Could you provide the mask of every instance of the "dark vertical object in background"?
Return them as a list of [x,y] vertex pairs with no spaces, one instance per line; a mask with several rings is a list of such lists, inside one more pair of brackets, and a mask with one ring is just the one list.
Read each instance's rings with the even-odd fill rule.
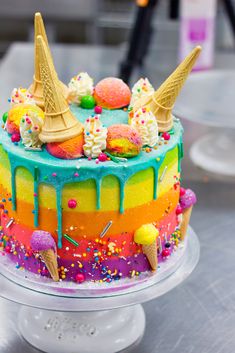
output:
[[137,6],[135,21],[131,33],[129,42],[129,46],[126,57],[120,66],[120,70],[119,77],[123,79],[127,84],[131,76],[133,70],[136,65],[142,65],[143,61],[148,49],[151,37],[152,31],[152,20],[154,12],[155,7],[157,4],[158,0],[150,0],[145,2],[146,4],[142,6]]
[[173,20],[174,20],[178,19],[179,15],[179,0],[170,0],[169,3],[169,18]]
[[234,38],[235,40],[235,6],[233,2],[233,0],[223,0],[222,2],[225,8],[228,18],[230,22],[231,27],[233,32]]

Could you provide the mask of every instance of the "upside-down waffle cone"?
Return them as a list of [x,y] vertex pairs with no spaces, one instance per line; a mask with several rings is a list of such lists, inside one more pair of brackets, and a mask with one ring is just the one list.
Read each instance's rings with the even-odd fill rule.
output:
[[[43,88],[43,87],[41,79],[39,61],[39,50],[37,42],[37,36],[41,34],[50,54],[51,55],[50,51],[47,37],[42,17],[40,13],[35,13],[34,22],[34,71],[33,82],[29,88],[29,91],[32,95],[36,103],[40,108],[44,110]],[[65,84],[60,81],[59,80],[61,87],[62,91],[65,98],[67,99],[68,93],[68,88]]]
[[177,68],[150,97],[145,97],[136,102],[133,108],[134,112],[138,110],[139,108],[144,106],[148,106],[156,118],[158,123],[158,127],[160,132],[169,131],[173,125],[172,110],[176,100],[184,84],[196,61],[201,51],[201,47],[197,45],[191,52]]
[[184,240],[187,233],[187,229],[189,224],[192,211],[193,207],[193,204],[191,207],[187,208],[183,211],[182,217],[182,221],[180,227],[181,236],[181,240]]
[[61,88],[54,66],[51,56],[42,36],[37,36],[37,43],[39,48],[40,70],[41,77],[43,85],[43,94],[45,106],[45,120],[39,137],[41,141],[45,143],[54,142],[62,142],[81,134],[83,130],[83,126],[70,111],[69,106],[62,93]]
[[152,270],[156,270],[158,266],[157,249],[157,241],[155,240],[152,244],[148,245],[142,245],[142,248],[143,252],[146,256],[152,269]]
[[57,256],[53,249],[47,249],[49,250],[41,251],[40,250],[40,254],[51,276],[54,281],[59,281],[58,267],[57,260]]

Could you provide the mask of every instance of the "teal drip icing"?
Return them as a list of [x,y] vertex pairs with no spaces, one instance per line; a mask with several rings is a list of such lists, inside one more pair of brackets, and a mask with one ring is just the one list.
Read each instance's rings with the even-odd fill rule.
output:
[[101,179],[97,179],[96,182],[96,208],[98,211],[101,207],[101,187],[102,181]]
[[16,173],[16,169],[17,167],[11,164],[11,181],[12,197],[12,209],[15,210],[16,210],[16,179],[15,177]]
[[58,232],[58,240],[57,244],[59,249],[63,248],[62,247],[62,188],[59,186],[57,186],[56,189],[56,204],[57,212]]
[[37,227],[38,227],[39,224],[38,223],[39,210],[38,193],[38,186],[39,186],[37,181],[34,181],[34,226]]
[[125,185],[126,181],[121,179],[119,180],[120,190],[120,206],[119,210],[122,215],[124,212],[124,202],[125,192],[124,194]]
[[39,207],[38,196],[39,182],[38,184],[39,176],[39,172],[38,167],[34,167],[34,226],[37,227],[38,227]]
[[[91,179],[95,180],[96,184],[96,208],[101,209],[101,189],[102,181],[105,176],[112,175],[118,179],[120,188],[120,200],[119,209],[120,213],[124,212],[125,187],[127,180],[139,172],[153,167],[154,176],[153,199],[157,199],[157,190],[159,169],[167,153],[178,146],[178,169],[180,172],[180,162],[183,154],[182,143],[182,127],[180,123],[175,123],[175,131],[167,145],[162,145],[161,149],[153,150],[150,154],[142,153],[138,156],[130,159],[125,163],[105,162],[105,165],[98,165],[93,161],[89,161],[85,159],[70,161],[65,161],[57,159],[51,156],[44,150],[41,152],[31,152],[25,151],[22,145],[15,146],[4,132],[0,132],[3,147],[8,154],[11,168],[12,178],[11,182],[12,194],[12,206],[14,211],[16,208],[16,168],[21,167],[26,168],[33,175],[34,181],[34,193],[38,195],[38,190],[40,183],[47,184],[53,186],[56,191],[56,199],[58,234],[58,247],[62,249],[62,191],[65,184],[81,182]],[[39,206],[38,197],[34,196],[34,225],[38,228],[38,220]],[[56,173],[56,177],[52,175]]]

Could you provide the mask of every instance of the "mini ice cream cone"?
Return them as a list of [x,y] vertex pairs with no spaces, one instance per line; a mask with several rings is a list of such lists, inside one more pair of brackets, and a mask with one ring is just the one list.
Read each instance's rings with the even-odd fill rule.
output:
[[199,55],[201,51],[201,47],[197,45],[191,52],[176,69],[163,83],[153,95],[149,97],[145,97],[136,102],[133,108],[134,112],[138,110],[141,107],[148,106],[150,110],[156,118],[158,125],[159,131],[162,132],[168,131],[172,128],[173,124],[172,110],[174,106],[176,100],[181,90]]
[[152,224],[144,224],[136,230],[134,236],[134,240],[137,244],[141,244],[143,253],[145,254],[152,269],[152,270],[156,270],[158,266],[157,249],[157,237],[159,236],[159,232],[157,228]]
[[156,270],[158,266],[157,250],[157,246],[156,239],[152,244],[148,245],[142,245],[142,248],[143,252],[146,256],[152,269],[153,270],[155,271]]
[[182,220],[180,227],[181,236],[181,240],[184,240],[187,233],[187,229],[189,224],[192,211],[193,207],[193,204],[192,206],[188,208],[183,211]]
[[183,189],[183,193],[180,198],[180,206],[182,210],[182,220],[180,225],[181,239],[182,240],[184,240],[187,233],[187,230],[189,223],[193,207],[197,200],[195,193],[192,190],[188,189],[184,190],[186,189],[181,188],[181,193]]
[[59,281],[58,267],[57,262],[57,256],[56,245],[54,239],[50,233],[46,231],[40,230],[35,230],[32,234],[32,236],[30,242],[32,250],[35,251],[40,254],[51,276],[54,281]]
[[[29,91],[32,95],[37,104],[40,108],[44,110],[43,84],[42,83],[40,71],[40,67],[39,48],[37,42],[37,36],[40,35],[42,36],[45,43],[48,49],[49,55],[51,55],[47,37],[42,17],[40,13],[35,13],[34,24],[34,29],[35,33],[34,34],[34,73],[33,82],[29,88]],[[60,81],[59,82],[60,86],[64,96],[67,100],[68,92],[68,88],[65,84]]]
[[39,252],[42,258],[45,263],[48,270],[51,276],[54,281],[59,281],[58,267],[57,260],[57,255],[52,248],[47,250],[41,251]]

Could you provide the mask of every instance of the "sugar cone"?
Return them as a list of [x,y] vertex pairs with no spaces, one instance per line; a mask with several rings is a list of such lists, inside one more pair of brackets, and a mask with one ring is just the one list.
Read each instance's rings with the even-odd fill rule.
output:
[[184,84],[196,61],[201,51],[201,47],[197,45],[191,52],[184,60],[168,78],[163,83],[159,88],[151,97],[145,97],[136,102],[133,108],[134,112],[140,108],[144,106],[148,106],[156,118],[158,123],[158,127],[160,132],[168,131],[172,128],[173,124],[172,110],[175,102]]
[[57,262],[57,256],[53,249],[47,249],[49,250],[41,251],[40,250],[40,254],[42,257],[43,261],[44,261],[49,272],[51,276],[54,281],[59,281],[58,267]]
[[152,270],[156,270],[158,266],[157,249],[157,241],[155,240],[152,244],[148,245],[142,245],[142,248],[143,252],[146,256],[152,269]]
[[62,93],[61,87],[54,67],[53,62],[47,47],[42,37],[43,36],[38,36],[37,41],[39,52],[40,72],[43,85],[43,94],[45,106],[45,121],[39,136],[42,142],[46,143],[51,142],[62,142],[81,134],[83,130],[83,126],[70,111],[69,106]]
[[190,221],[191,213],[192,213],[193,205],[192,206],[188,208],[183,211],[182,220],[180,227],[181,236],[181,240],[184,240],[186,235],[188,226]]
[[[39,49],[37,41],[37,36],[40,35],[42,36],[46,46],[47,46],[49,54],[51,55],[50,51],[47,37],[42,17],[40,13],[35,13],[34,24],[34,73],[33,82],[29,88],[29,91],[32,95],[38,106],[44,110],[43,88],[42,82],[41,79],[39,63]],[[60,81],[61,88],[66,99],[67,99],[68,95],[68,87]]]

